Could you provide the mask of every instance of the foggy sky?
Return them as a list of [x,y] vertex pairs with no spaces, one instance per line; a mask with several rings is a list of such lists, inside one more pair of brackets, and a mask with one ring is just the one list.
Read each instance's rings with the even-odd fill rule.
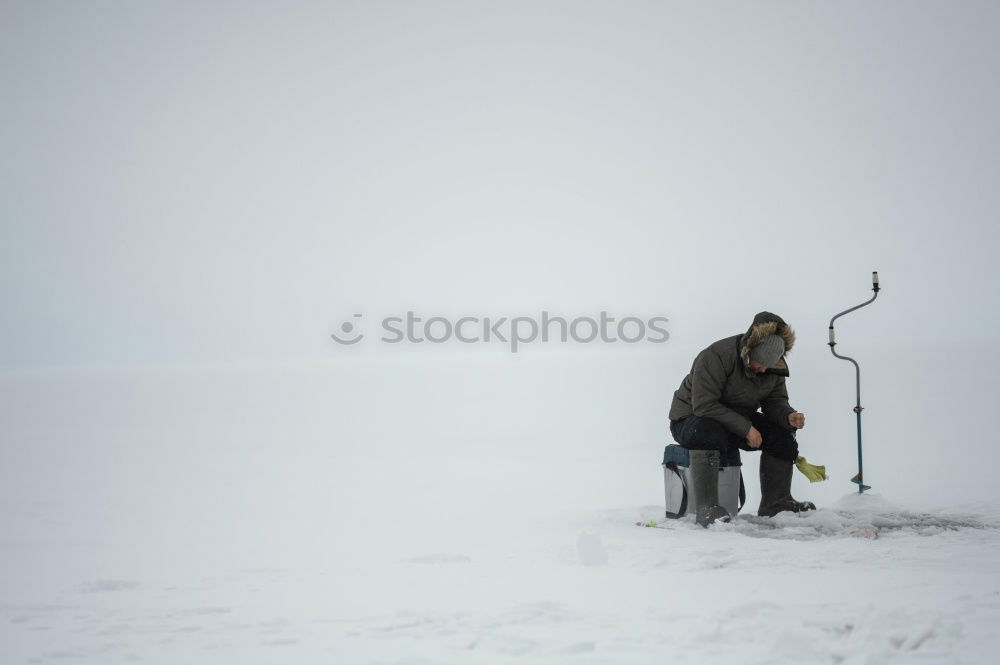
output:
[[13,368],[215,362],[336,360],[342,352],[326,336],[353,314],[536,315],[543,309],[566,315],[668,316],[673,342],[698,345],[744,329],[755,311],[775,310],[822,346],[829,316],[867,297],[871,269],[883,275],[883,301],[863,318],[866,339],[894,343],[940,341],[995,342],[999,281],[990,267],[998,238],[1000,129],[996,3],[783,3],[436,3],[90,3],[5,3],[0,10],[0,134],[4,153],[0,213],[0,367]]

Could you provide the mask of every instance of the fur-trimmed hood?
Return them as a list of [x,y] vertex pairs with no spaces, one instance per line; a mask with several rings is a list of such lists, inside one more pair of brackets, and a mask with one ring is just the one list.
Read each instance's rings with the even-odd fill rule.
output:
[[759,374],[753,373],[748,364],[749,351],[769,334],[780,334],[788,351],[794,346],[795,336],[790,327],[779,317],[769,312],[762,312],[756,315],[750,328],[743,334],[734,334],[713,342],[696,356],[690,371],[674,394],[668,418],[673,422],[693,415],[718,421],[729,433],[744,440],[752,425],[752,417],[759,411],[777,426],[789,429],[788,415],[796,410],[788,403],[786,383],[788,369],[782,356],[777,365]]
[[[752,348],[760,344],[769,334],[777,334],[781,336],[785,344],[785,355],[791,351],[795,342],[795,332],[779,315],[764,311],[759,313],[754,317],[753,322],[744,335],[740,338],[740,355],[743,361],[744,369],[748,376],[753,374],[749,367],[749,353]],[[788,367],[783,355],[773,367],[767,371],[788,377]]]

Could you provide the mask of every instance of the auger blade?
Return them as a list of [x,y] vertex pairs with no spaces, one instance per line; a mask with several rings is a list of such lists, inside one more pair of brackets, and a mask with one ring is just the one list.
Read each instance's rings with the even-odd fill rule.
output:
[[859,485],[859,492],[863,492],[867,490],[871,489],[871,487],[863,483],[860,477],[860,474],[856,474],[855,476],[851,478],[851,482],[855,483],[855,484]]

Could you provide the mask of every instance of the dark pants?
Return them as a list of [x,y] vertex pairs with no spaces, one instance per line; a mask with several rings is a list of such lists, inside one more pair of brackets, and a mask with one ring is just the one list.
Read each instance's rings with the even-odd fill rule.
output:
[[[738,448],[747,451],[754,451],[749,446],[746,439],[730,432],[720,423],[713,419],[692,415],[670,423],[670,431],[675,441],[685,448],[699,450],[717,450],[723,452],[731,448]],[[761,433],[762,444],[759,450],[786,461],[794,461],[798,455],[797,442],[792,431],[768,420],[760,413],[755,413],[750,418],[753,426]]]

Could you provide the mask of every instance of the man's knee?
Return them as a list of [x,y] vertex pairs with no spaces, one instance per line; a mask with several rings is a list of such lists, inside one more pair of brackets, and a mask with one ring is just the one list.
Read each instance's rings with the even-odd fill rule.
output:
[[692,415],[680,422],[675,437],[678,443],[687,448],[701,450],[716,450],[723,451],[729,448],[731,435],[722,424],[716,420]]

